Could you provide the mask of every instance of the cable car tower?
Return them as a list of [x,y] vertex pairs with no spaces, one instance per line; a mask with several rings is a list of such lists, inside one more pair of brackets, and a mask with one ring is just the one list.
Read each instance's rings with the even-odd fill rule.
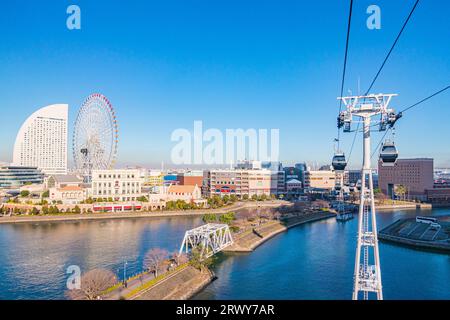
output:
[[[374,94],[363,96],[340,97],[346,109],[339,114],[338,119],[338,128],[344,128],[344,132],[351,132],[351,123],[357,123],[359,122],[363,124],[363,164],[361,173],[361,185],[358,224],[357,246],[355,263],[354,278],[353,300],[357,300],[362,297],[365,301],[369,299],[369,293],[375,293],[378,300],[383,300],[380,264],[377,231],[372,172],[371,165],[371,145],[370,134],[371,130],[381,131],[385,131],[388,126],[393,126],[397,120],[401,117],[401,114],[396,114],[393,109],[388,108],[390,101],[397,94]],[[372,118],[380,117],[376,120]]]

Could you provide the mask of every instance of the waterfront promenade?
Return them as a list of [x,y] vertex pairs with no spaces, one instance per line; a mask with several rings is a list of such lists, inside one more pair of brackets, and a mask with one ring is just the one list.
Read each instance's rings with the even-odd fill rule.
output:
[[221,214],[247,208],[273,208],[290,205],[290,202],[279,200],[271,200],[269,201],[263,201],[259,202],[255,201],[239,202],[216,209],[205,209],[187,210],[165,211],[135,212],[120,212],[100,213],[78,214],[66,214],[44,215],[17,215],[0,217],[0,224],[9,223],[51,222],[72,221],[112,219],[143,218],[153,218],[187,216],[202,216],[206,214]]
[[331,218],[336,216],[335,214],[327,211],[316,211],[318,212],[306,213],[293,213],[279,221],[270,221],[251,229],[246,230],[240,234],[234,235],[234,244],[224,249],[223,252],[250,252],[274,236],[287,230],[290,228],[303,224]]

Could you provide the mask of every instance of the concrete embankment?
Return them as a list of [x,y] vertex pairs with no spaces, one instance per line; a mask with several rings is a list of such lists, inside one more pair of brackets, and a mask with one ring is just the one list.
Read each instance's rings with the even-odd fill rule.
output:
[[214,277],[211,271],[206,269],[201,271],[191,266],[189,266],[171,275],[148,288],[138,292],[132,296],[128,297],[129,300],[186,300],[192,297],[210,283]]
[[378,236],[380,240],[386,241],[408,246],[431,250],[450,252],[450,222],[444,220],[449,218],[440,217],[433,226],[429,223],[418,222],[414,219],[400,219],[390,225],[379,231]]
[[432,209],[432,205],[431,204],[421,203],[410,203],[412,204],[408,204],[382,205],[376,205],[376,210],[379,211],[383,211],[402,210],[406,210],[423,209],[427,209],[431,210]]
[[335,214],[328,212],[316,212],[314,213],[297,215],[293,215],[280,221],[269,221],[262,225],[249,230],[247,230],[240,234],[234,236],[234,244],[224,249],[223,252],[251,252],[260,245],[274,236],[290,228],[298,225],[335,217]]

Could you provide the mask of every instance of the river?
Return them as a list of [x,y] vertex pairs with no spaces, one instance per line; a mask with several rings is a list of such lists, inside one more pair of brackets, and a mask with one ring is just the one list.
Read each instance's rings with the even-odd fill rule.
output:
[[[67,266],[77,265],[84,271],[99,267],[109,269],[123,278],[125,260],[127,277],[141,271],[143,257],[150,248],[159,247],[172,251],[178,250],[185,231],[202,224],[201,218],[181,217],[174,218],[125,219],[121,220],[17,224],[0,224],[0,299],[64,299]],[[295,227],[269,240],[250,254],[220,254],[213,269],[219,278],[193,298],[200,299],[351,299],[357,218],[345,223],[338,223],[333,219]],[[450,254],[420,251],[387,243],[380,243],[380,255],[385,299],[450,299]],[[450,209],[433,209],[435,210],[382,212],[378,214],[378,224],[380,229],[399,218],[417,215],[450,215]]]

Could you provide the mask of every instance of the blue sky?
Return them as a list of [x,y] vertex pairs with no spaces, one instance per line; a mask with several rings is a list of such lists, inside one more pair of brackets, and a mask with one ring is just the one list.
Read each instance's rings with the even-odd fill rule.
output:
[[[299,161],[326,163],[332,156],[341,77],[349,1],[335,0],[307,1],[263,1],[212,0],[145,1],[55,0],[3,2],[0,12],[0,138],[0,160],[11,161],[15,136],[22,122],[37,108],[54,103],[68,103],[70,107],[70,137],[78,109],[86,97],[93,92],[100,92],[108,97],[116,109],[120,127],[119,164],[158,166],[163,159],[170,167],[171,133],[178,128],[192,129],[194,120],[202,120],[205,128],[280,128],[280,159],[287,164]],[[399,93],[392,106],[401,109],[446,86],[450,81],[450,32],[448,16],[450,2],[442,0],[422,0],[374,88],[374,92]],[[368,87],[414,2],[410,0],[355,0],[345,92],[358,93],[358,77],[363,91]],[[402,157],[434,157],[436,166],[450,166],[450,91],[405,114],[397,126],[396,141]],[[82,29],[70,31],[66,27],[66,9],[72,3],[81,7]],[[379,5],[382,13],[381,30],[366,29],[366,8],[372,4]],[[359,167],[361,144],[358,138],[350,166]],[[342,137],[343,150],[348,152],[353,135],[347,134]]]

